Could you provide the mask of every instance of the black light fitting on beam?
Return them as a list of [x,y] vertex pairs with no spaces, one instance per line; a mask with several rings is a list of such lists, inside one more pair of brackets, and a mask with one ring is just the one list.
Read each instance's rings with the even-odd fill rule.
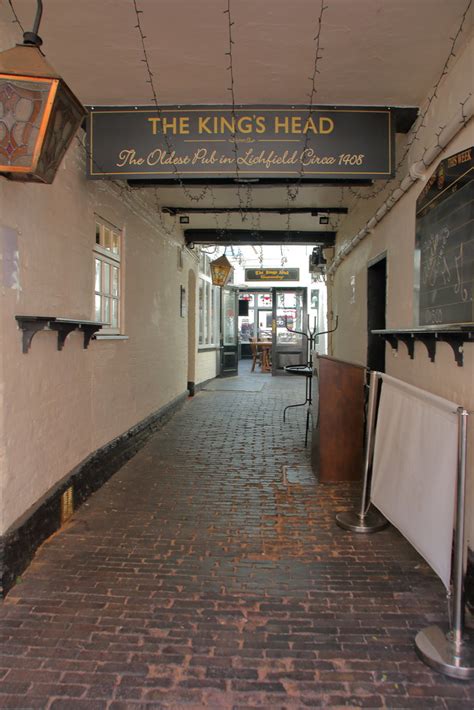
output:
[[332,231],[264,230],[215,229],[184,229],[184,236],[186,245],[193,244],[216,244],[224,246],[232,245],[236,246],[247,245],[266,246],[264,245],[295,244],[310,245],[321,244],[325,247],[333,246],[335,242],[336,232]]
[[310,207],[279,208],[237,207],[222,208],[216,207],[181,207],[163,206],[162,211],[173,216],[180,214],[214,214],[237,213],[280,214],[280,215],[293,214],[309,214],[314,217],[317,216],[333,214],[348,214],[348,208],[344,207],[322,207],[318,208]]

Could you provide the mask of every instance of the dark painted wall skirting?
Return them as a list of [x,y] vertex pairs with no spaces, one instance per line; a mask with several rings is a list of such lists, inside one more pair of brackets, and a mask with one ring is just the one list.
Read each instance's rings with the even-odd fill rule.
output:
[[468,554],[466,574],[465,581],[465,596],[467,608],[468,608],[470,613],[474,616],[474,550],[468,549]]
[[207,384],[217,378],[210,378],[206,380],[199,383],[189,382],[187,383],[188,393],[189,391],[189,396],[192,397],[199,391],[203,390]]
[[141,449],[152,434],[163,426],[187,399],[188,393],[186,392],[124,433],[90,455],[75,468],[51,490],[10,529],[0,539],[0,598],[4,597],[14,584],[18,576],[27,568],[39,546],[61,526],[61,495],[72,485],[75,510]]
[[195,385],[195,392],[200,391],[204,389],[208,383],[212,382],[212,381],[217,378],[210,378],[206,380],[199,383]]

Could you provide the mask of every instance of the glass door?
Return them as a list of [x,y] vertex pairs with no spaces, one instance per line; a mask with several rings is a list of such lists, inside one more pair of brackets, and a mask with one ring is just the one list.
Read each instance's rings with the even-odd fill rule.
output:
[[222,300],[221,315],[221,377],[238,375],[238,288],[227,286],[222,289],[221,296]]
[[306,364],[308,356],[307,349],[307,338],[292,332],[295,330],[305,332],[306,316],[306,288],[278,288],[273,288],[273,340],[272,363],[272,374],[284,374],[284,366],[291,365]]

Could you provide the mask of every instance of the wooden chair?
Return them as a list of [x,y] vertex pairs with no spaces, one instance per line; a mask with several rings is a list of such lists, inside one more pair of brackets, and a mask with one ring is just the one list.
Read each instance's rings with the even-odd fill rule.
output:
[[260,353],[258,349],[257,343],[257,339],[254,337],[250,339],[250,346],[253,360],[252,365],[251,372],[254,372],[256,364],[261,364],[260,357]]

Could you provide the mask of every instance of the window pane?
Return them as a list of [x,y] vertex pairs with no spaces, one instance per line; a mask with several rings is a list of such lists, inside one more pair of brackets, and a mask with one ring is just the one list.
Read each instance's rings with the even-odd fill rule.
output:
[[271,293],[259,293],[258,296],[258,306],[261,307],[272,307],[272,297]]
[[236,345],[236,324],[235,301],[234,293],[224,290],[223,295],[223,337],[224,345]]
[[102,292],[106,294],[110,294],[110,266],[109,264],[104,262],[103,265],[103,283]]
[[199,344],[204,344],[204,283],[202,279],[200,279],[199,286]]
[[111,251],[112,251],[112,235],[111,230],[105,227],[104,229],[104,233],[103,242],[102,246],[107,249]]
[[102,320],[101,313],[101,296],[96,294],[95,297],[95,319],[96,321],[100,321]]
[[211,316],[212,309],[211,308],[211,284],[207,282],[206,291],[206,312],[207,320],[206,327],[206,344],[212,342],[211,329],[212,325]]
[[113,266],[112,271],[112,295],[114,296],[118,296],[119,294],[119,269]]
[[112,299],[112,309],[111,326],[115,328],[119,327],[118,326],[118,302],[116,299]]
[[210,343],[215,343],[215,287],[211,287],[210,296],[210,314],[209,318],[210,322]]
[[104,322],[109,323],[110,323],[111,318],[110,299],[111,298],[104,298]]
[[95,259],[95,291],[98,291],[97,292],[101,290],[101,263],[99,259]]
[[119,254],[120,241],[120,237],[117,233],[113,232],[112,235],[112,252],[117,255]]
[[100,224],[96,223],[96,244],[100,244]]

